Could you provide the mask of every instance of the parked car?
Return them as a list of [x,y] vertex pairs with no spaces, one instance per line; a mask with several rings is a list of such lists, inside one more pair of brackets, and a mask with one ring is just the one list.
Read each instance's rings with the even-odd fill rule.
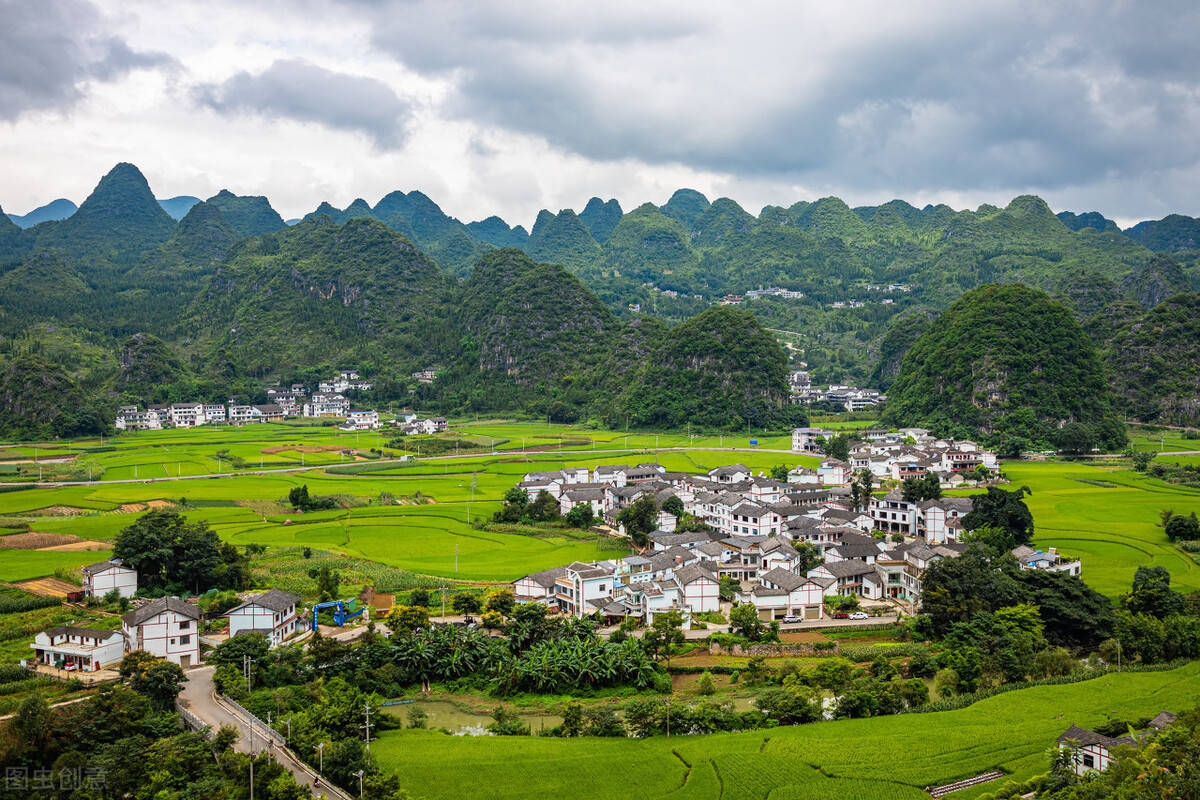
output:
[[845,612],[836,612],[832,614],[832,619],[848,619],[850,615]]
[[794,615],[789,615],[782,618],[782,622],[786,624],[790,624],[797,623],[802,621],[802,617]]
[[849,615],[849,619],[854,620],[865,620],[869,618],[869,615],[865,612],[859,611],[853,613]]

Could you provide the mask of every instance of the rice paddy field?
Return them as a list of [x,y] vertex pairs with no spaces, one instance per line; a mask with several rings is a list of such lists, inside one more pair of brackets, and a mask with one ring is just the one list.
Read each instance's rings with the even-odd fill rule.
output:
[[[578,560],[617,556],[612,544],[571,530],[481,531],[474,527],[499,508],[503,493],[529,471],[656,460],[671,471],[698,472],[739,462],[759,472],[779,464],[812,466],[817,459],[780,452],[790,447],[790,437],[764,437],[753,448],[746,436],[689,437],[681,435],[588,430],[534,422],[464,422],[446,436],[484,444],[486,452],[414,461],[349,460],[342,451],[373,447],[388,435],[343,433],[330,428],[286,424],[131,433],[104,442],[102,451],[84,456],[108,480],[131,481],[0,492],[0,517],[33,530],[106,543],[152,504],[177,503],[192,518],[206,520],[222,537],[237,544],[262,544],[273,548],[311,548],[363,559],[420,575],[471,582],[508,582],[523,574]],[[1168,542],[1156,524],[1160,510],[1172,507],[1178,513],[1200,512],[1200,490],[1170,485],[1121,467],[1086,462],[1011,462],[1004,466],[1015,486],[1028,485],[1033,491],[1027,502],[1034,511],[1037,545],[1057,547],[1084,560],[1084,580],[1111,597],[1127,591],[1137,565],[1165,565],[1183,592],[1200,589],[1200,565]],[[0,551],[0,581],[53,574],[57,568],[73,569],[105,554],[60,551]],[[286,505],[287,492],[301,484],[314,494],[340,496],[352,507],[334,512],[301,515]],[[9,445],[0,450],[0,460],[66,456],[64,445]],[[238,474],[216,473],[218,452],[236,453],[248,466]],[[97,451],[100,443],[71,443],[70,453]],[[165,480],[172,473],[214,475],[212,478]],[[135,469],[153,477],[123,478]]]
[[[1034,687],[1001,694],[956,711],[836,721],[742,733],[629,739],[510,737],[457,737],[429,731],[401,730],[385,732],[371,747],[383,768],[397,770],[404,784],[429,799],[470,797],[503,800],[566,793],[577,800],[627,798],[721,798],[725,800],[920,800],[925,786],[938,785],[998,768],[1021,780],[1047,770],[1047,751],[1068,725],[1096,726],[1108,719],[1150,716],[1164,709],[1177,712],[1200,703],[1200,662],[1169,671],[1115,674],[1076,684]],[[996,783],[954,794],[961,799],[997,789]]]
[[1131,470],[1073,462],[1011,462],[1003,466],[1014,486],[1028,485],[1033,493],[1025,499],[1035,517],[1035,546],[1054,547],[1083,559],[1083,579],[1101,593],[1115,597],[1128,591],[1137,566],[1164,566],[1172,573],[1172,587],[1185,592],[1200,590],[1200,564],[1168,541],[1158,524],[1160,510],[1173,509],[1177,513],[1200,512],[1200,490],[1172,485]]

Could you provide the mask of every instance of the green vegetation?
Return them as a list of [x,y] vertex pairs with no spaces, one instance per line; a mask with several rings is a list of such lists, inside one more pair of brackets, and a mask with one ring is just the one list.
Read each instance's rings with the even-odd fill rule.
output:
[[1108,370],[1113,377],[1113,389],[1130,415],[1144,421],[1178,425],[1200,425],[1200,409],[1194,400],[1200,391],[1200,293],[1175,295],[1123,324],[1101,345]]
[[[722,790],[727,798],[795,797],[800,798],[857,797],[865,800],[920,799],[923,786],[943,784],[1002,766],[1020,779],[1045,771],[1044,752],[1070,723],[1095,726],[1112,717],[1137,718],[1167,708],[1179,711],[1194,701],[1200,666],[1193,664],[1168,672],[1111,673],[1093,681],[1037,687],[999,694],[955,711],[844,720],[736,734],[643,739],[509,737],[483,739],[451,736],[424,730],[388,730],[372,748],[383,767],[397,769],[403,786],[420,785],[428,798],[475,796],[512,798],[553,791],[567,767],[573,776],[572,791],[578,798],[647,797],[710,798]],[[612,764],[621,764],[621,780],[613,780]],[[440,765],[431,773],[429,763]]]
[[932,323],[907,352],[891,390],[882,422],[894,425],[922,424],[940,432],[967,438],[980,436],[1000,446],[1012,438],[1040,446],[1051,444],[1080,447],[1076,440],[1060,442],[1065,432],[1075,431],[1086,440],[1081,447],[1091,450],[1090,444],[1117,450],[1125,443],[1124,427],[1113,411],[1113,401],[1093,347],[1070,313],[1043,293],[1020,285],[989,285],[968,292]]

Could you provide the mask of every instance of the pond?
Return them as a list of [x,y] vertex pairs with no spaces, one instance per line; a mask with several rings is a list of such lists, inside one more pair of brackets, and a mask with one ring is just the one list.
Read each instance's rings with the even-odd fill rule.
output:
[[[426,701],[422,700],[401,705],[385,706],[385,711],[398,717],[407,723],[409,711],[415,708],[422,710],[427,714],[427,726],[431,729],[445,729],[456,735],[489,735],[485,727],[493,721],[490,714],[478,713],[463,710],[453,703],[445,701]],[[523,722],[529,725],[533,734],[537,734],[543,729],[549,729],[562,724],[561,715],[532,713],[514,708],[521,717]]]

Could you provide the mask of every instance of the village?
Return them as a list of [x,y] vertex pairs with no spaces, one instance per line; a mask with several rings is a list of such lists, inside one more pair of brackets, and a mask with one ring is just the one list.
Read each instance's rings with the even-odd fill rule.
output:
[[[344,420],[339,428],[345,431],[363,431],[380,429],[384,423],[376,410],[354,409],[344,393],[352,390],[369,391],[374,384],[364,380],[354,371],[342,371],[337,378],[319,382],[317,391],[309,395],[304,384],[293,384],[289,387],[270,387],[265,390],[269,402],[264,404],[187,402],[148,405],[144,410],[135,405],[120,406],[114,420],[114,427],[120,431],[132,431],[192,428],[207,425],[241,425],[277,422],[294,418]],[[412,413],[402,413],[390,421],[404,435],[431,434],[446,430],[446,421],[444,417],[421,418]]]
[[[592,516],[623,535],[620,513],[640,498],[651,497],[660,512],[646,551],[615,560],[570,564],[524,576],[512,585],[518,602],[540,602],[576,618],[598,614],[610,625],[631,618],[651,625],[656,614],[675,610],[685,617],[721,610],[721,588],[727,581],[733,590],[732,603],[754,605],[761,620],[791,623],[825,619],[829,598],[854,598],[877,610],[912,614],[920,604],[922,574],[935,560],[958,557],[966,548],[961,520],[972,509],[971,497],[908,500],[897,487],[878,497],[869,492],[875,479],[900,484],[907,478],[935,476],[941,488],[962,488],[996,479],[997,457],[969,441],[936,439],[921,429],[862,432],[866,441],[851,450],[849,462],[825,457],[816,468],[794,467],[785,481],[760,475],[741,465],[721,466],[703,474],[671,473],[659,464],[613,465],[527,473],[519,484],[532,502],[544,493],[558,502],[562,515],[581,505],[589,505]],[[1061,557],[1053,547],[1044,552],[1022,545],[1012,552],[1022,568],[1081,574],[1081,562]],[[834,432],[802,427],[793,431],[793,451],[813,454]],[[680,515],[702,522],[698,530],[678,530]],[[855,480],[870,480],[866,491],[857,493],[848,484]]]

